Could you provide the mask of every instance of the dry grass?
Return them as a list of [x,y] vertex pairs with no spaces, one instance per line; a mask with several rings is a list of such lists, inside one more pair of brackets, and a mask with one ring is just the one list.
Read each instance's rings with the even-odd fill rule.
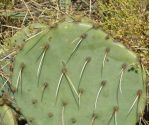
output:
[[137,53],[141,60],[142,64],[142,65],[145,69],[147,74],[149,75],[149,2],[146,1],[148,0],[110,0],[106,3],[101,2],[101,0],[98,0],[98,8],[100,17],[100,21],[103,28],[103,29],[113,37],[119,41],[120,41],[128,48]]

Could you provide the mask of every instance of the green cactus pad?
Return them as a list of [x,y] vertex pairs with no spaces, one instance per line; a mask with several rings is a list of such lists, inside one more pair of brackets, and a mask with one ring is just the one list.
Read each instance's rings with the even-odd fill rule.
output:
[[125,48],[125,47],[118,43],[113,41],[109,36],[99,29],[89,24],[85,23],[63,22],[49,28],[45,28],[42,33],[30,39],[16,57],[12,83],[16,90],[14,94],[18,106],[30,125],[135,125],[144,109],[146,101],[146,95],[145,86],[143,83],[144,76],[138,62],[136,55]]
[[33,24],[31,24],[31,25],[22,29],[19,30],[21,31],[19,31],[15,34],[13,34],[15,35],[11,38],[6,39],[6,43],[13,44],[11,45],[15,47],[17,45],[21,46],[21,45],[26,43],[27,41],[28,43],[28,40],[38,35],[39,34],[41,34],[46,27],[45,25],[37,23]]
[[16,116],[15,117],[13,110],[6,104],[11,102],[8,101],[11,101],[7,98],[12,97],[7,94],[5,94],[4,91],[9,91],[10,89],[10,85],[9,81],[5,75],[0,72],[0,125],[17,125]]

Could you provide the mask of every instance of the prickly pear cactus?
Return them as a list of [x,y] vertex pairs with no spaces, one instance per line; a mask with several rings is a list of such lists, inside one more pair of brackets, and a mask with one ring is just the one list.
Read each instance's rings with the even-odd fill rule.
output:
[[18,32],[15,34],[14,35],[12,38],[8,38],[6,41],[6,43],[13,44],[10,46],[14,46],[15,47],[17,45],[22,46],[20,45],[24,44],[29,40],[37,35],[41,34],[46,27],[46,25],[37,23],[33,24],[31,24],[31,25],[22,29]]
[[17,125],[16,117],[15,116],[15,112],[14,114],[13,109],[11,109],[8,105],[10,104],[10,100],[7,98],[11,97],[3,91],[5,90],[5,91],[7,90],[8,92],[8,87],[7,89],[5,88],[6,84],[10,81],[6,80],[6,77],[3,76],[1,72],[0,74],[0,125]]
[[[2,96],[3,92],[3,91],[7,90],[5,91],[9,91],[10,89],[10,85],[11,87],[10,83],[10,79],[9,78],[4,72],[0,71],[0,98]],[[8,69],[7,70],[8,72]]]
[[140,67],[135,54],[129,51],[122,45],[113,41],[108,35],[103,32],[95,25],[94,26],[85,23],[63,22],[49,28],[45,28],[42,33],[38,34],[34,37],[30,38],[22,50],[18,54],[16,57],[14,71],[12,79],[12,84],[16,89],[14,95],[20,111],[25,117],[30,125],[134,125],[141,118],[146,102],[146,96],[144,80],[144,75]]

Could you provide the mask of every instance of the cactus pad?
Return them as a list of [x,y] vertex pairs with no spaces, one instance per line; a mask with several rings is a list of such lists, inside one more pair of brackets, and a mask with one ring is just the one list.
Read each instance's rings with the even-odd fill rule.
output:
[[144,82],[144,76],[135,54],[126,49],[124,46],[116,42],[106,34],[95,26],[85,23],[63,22],[49,28],[45,28],[43,32],[28,40],[23,49],[18,54],[16,57],[14,70],[12,79],[12,83],[16,90],[14,94],[16,101],[21,112],[25,117],[30,125],[134,125],[140,118],[145,106],[146,100],[146,94]]

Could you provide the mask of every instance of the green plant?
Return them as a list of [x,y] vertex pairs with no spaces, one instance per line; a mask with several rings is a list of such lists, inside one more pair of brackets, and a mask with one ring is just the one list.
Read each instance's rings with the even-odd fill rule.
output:
[[0,74],[0,125],[17,125],[16,117],[15,113],[16,114],[10,106],[11,102],[12,104],[12,99],[7,92],[4,92],[4,90],[7,91],[8,89],[9,88],[5,88],[7,83],[9,82],[5,76],[1,73]]
[[[74,124],[79,125],[88,125],[86,124],[95,125],[134,125],[138,120],[142,118],[142,113],[144,109],[146,101],[146,93],[144,79],[145,76],[140,66],[135,54],[128,50],[122,45],[113,41],[113,39],[99,29],[97,24],[91,25],[90,24],[81,22],[65,21],[43,29],[41,33],[36,35],[28,40],[16,57],[12,80],[12,86],[16,88],[16,92],[14,94],[18,108],[27,120],[30,125],[60,125],[58,124],[66,125],[70,125]],[[19,39],[19,43],[24,41],[24,39]],[[17,42],[16,36],[14,38]]]

